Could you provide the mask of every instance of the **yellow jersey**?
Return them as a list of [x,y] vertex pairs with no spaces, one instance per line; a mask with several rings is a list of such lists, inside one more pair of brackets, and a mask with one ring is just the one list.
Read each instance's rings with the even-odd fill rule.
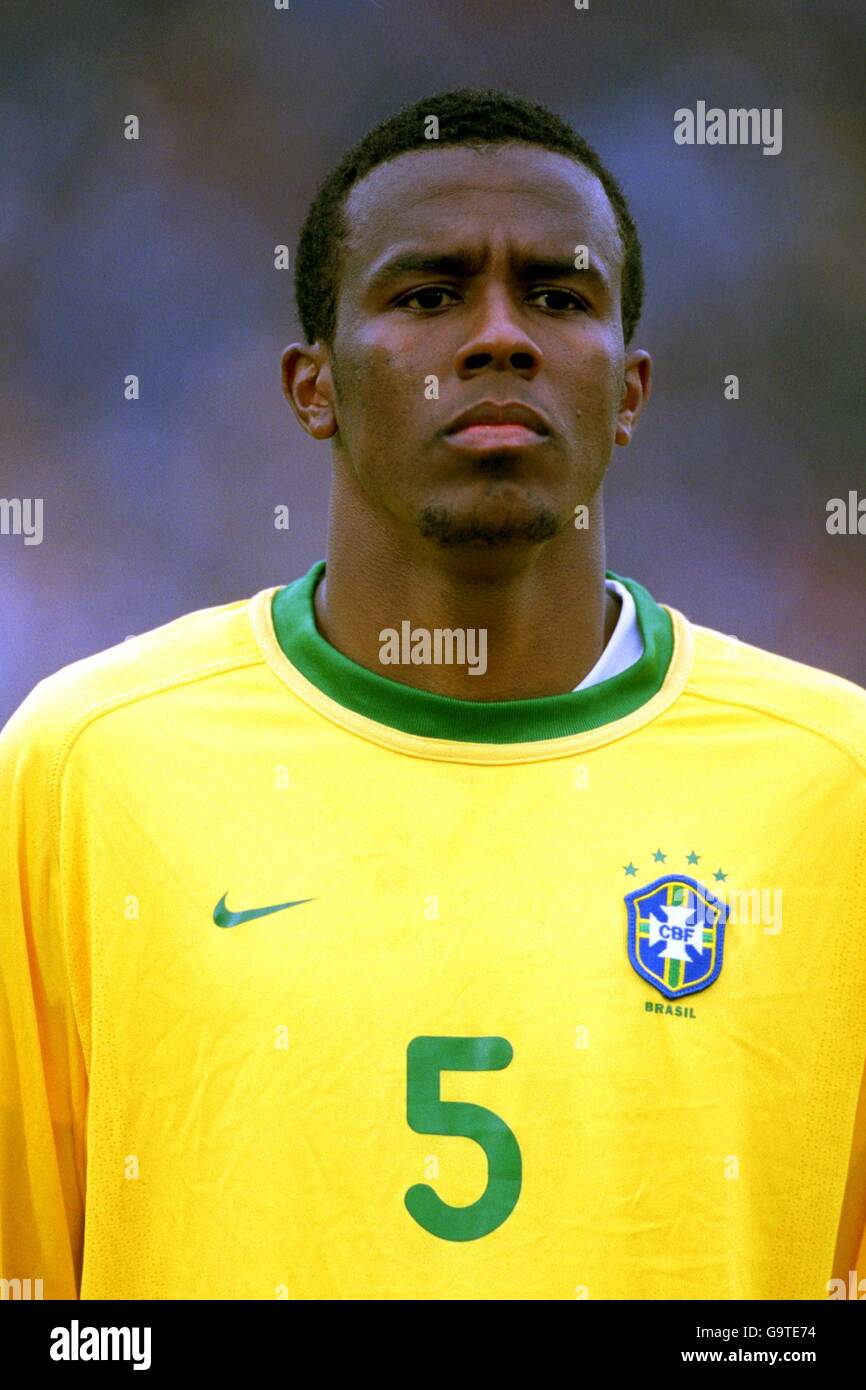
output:
[[824,1299],[855,1270],[866,1280],[866,929],[866,690],[697,624],[627,577],[645,651],[627,670],[584,690],[534,700],[478,702],[436,696],[356,665],[317,633],[312,599],[323,561],[291,584],[188,615],[64,668],[37,685],[0,734],[0,1276],[9,1297],[37,1279],[49,1299]]

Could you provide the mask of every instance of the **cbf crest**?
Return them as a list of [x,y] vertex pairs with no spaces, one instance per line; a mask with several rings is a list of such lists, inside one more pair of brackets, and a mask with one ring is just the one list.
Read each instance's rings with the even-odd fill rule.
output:
[[719,976],[723,961],[725,926],[730,909],[699,882],[685,875],[669,874],[625,895],[628,917],[628,958],[637,973],[670,1000],[705,989]]

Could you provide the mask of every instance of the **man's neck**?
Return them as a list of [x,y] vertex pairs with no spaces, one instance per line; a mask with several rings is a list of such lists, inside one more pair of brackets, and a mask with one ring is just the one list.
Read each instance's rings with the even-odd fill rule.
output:
[[[407,553],[406,540],[354,528],[351,537],[343,537],[332,519],[325,573],[314,598],[316,624],[321,635],[344,655],[377,674],[429,692],[453,698],[484,701],[521,700],[571,692],[596,665],[615,628],[619,614],[619,601],[605,590],[603,533],[599,514],[595,541],[588,542],[588,533],[563,533],[533,552],[531,563],[506,560],[492,551],[456,554],[427,544]],[[382,661],[386,630],[412,638],[422,629],[431,635],[431,651],[437,631],[463,631],[469,651],[478,649],[480,629],[486,633],[486,671],[472,675],[472,665],[431,660],[421,664],[390,664]],[[407,650],[405,636],[396,644],[402,657]]]

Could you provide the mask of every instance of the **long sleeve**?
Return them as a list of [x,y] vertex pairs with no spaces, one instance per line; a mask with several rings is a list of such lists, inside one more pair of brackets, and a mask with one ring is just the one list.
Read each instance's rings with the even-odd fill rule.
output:
[[52,787],[58,741],[53,733],[50,709],[37,687],[0,732],[0,1276],[7,1281],[6,1296],[74,1299],[80,1297],[86,1163],[85,1128],[87,1077],[69,980],[68,953]]

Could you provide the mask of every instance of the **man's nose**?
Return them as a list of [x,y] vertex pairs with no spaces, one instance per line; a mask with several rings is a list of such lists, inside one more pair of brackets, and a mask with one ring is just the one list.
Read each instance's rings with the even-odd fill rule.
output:
[[510,368],[524,373],[533,374],[541,367],[542,357],[540,348],[531,335],[513,294],[501,286],[490,286],[481,293],[474,308],[469,335],[461,346],[457,356],[457,374],[466,374],[488,366],[498,369]]

